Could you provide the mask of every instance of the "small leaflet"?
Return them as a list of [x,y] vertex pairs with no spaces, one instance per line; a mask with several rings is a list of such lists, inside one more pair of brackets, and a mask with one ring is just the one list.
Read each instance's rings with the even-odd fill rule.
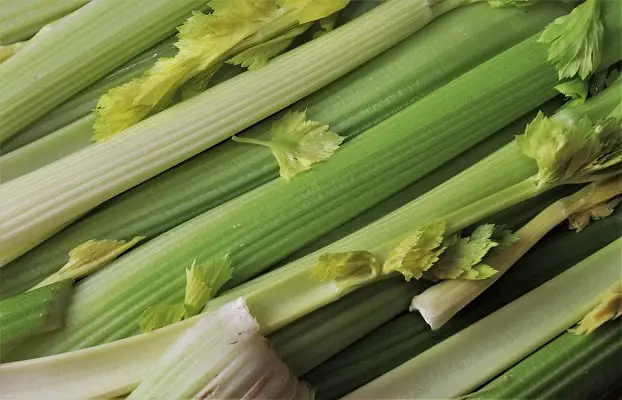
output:
[[555,118],[547,118],[540,112],[527,127],[524,134],[516,138],[518,146],[525,155],[535,160],[538,166],[537,181],[540,186],[556,182],[573,183],[587,182],[598,178],[600,173],[616,167],[622,160],[622,124],[620,119],[612,117],[593,123],[586,117],[569,124]]
[[232,273],[231,262],[228,253],[220,259],[199,264],[195,260],[190,267],[186,269],[186,282],[185,297],[183,303],[175,304],[161,304],[149,307],[144,311],[139,320],[139,325],[142,333],[146,333],[169,325],[194,316],[200,313],[205,306],[232,277]]
[[547,26],[538,41],[548,45],[548,60],[554,64],[557,70],[559,79],[571,79],[577,77],[583,80],[587,79],[597,68],[601,60],[604,29],[600,16],[600,6],[598,0],[588,0],[575,7],[569,14],[557,18]]
[[330,158],[338,149],[345,138],[338,135],[330,130],[328,125],[324,125],[318,122],[307,120],[306,111],[289,112],[281,119],[273,124],[270,138],[266,140],[237,137],[233,137],[234,141],[268,147],[278,162],[280,169],[280,175],[284,180],[289,180],[299,173],[311,169],[312,165]]

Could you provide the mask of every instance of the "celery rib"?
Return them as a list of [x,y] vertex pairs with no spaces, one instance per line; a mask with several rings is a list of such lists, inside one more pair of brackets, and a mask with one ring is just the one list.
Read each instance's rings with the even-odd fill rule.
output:
[[594,306],[596,297],[618,279],[620,266],[619,251],[622,239],[619,239],[558,276],[497,311],[386,374],[351,393],[344,398],[377,398],[381,396],[400,398],[445,398],[463,395],[509,367],[572,325]]
[[537,398],[592,399],[602,394],[619,379],[619,363],[622,356],[622,321],[617,320],[608,323],[589,335],[583,336],[568,332],[564,333],[477,391],[468,396],[468,399],[512,398]]
[[6,353],[19,344],[32,336],[57,329],[63,326],[65,317],[71,294],[72,280],[64,280],[11,298],[0,301],[0,352]]
[[19,1],[10,1],[0,4],[0,45],[27,39],[36,33],[40,28],[49,23],[59,19],[87,4],[91,0],[21,0]]
[[[547,21],[563,13],[564,9],[555,4],[536,5],[528,15],[517,9],[496,10],[482,4],[456,10],[365,65],[293,106],[294,109],[307,109],[310,118],[328,124],[340,134],[351,138],[403,108],[487,58],[541,29]],[[3,268],[3,278],[0,282],[0,293],[8,295],[30,287],[62,265],[69,249],[89,239],[108,238],[127,238],[139,235],[151,238],[189,219],[276,177],[277,171],[276,165],[269,153],[228,142],[222,144],[147,182],[111,200],[18,259]],[[269,129],[270,121],[250,130],[249,135],[263,134]],[[468,52],[457,54],[453,51],[454,45],[474,49]],[[421,58],[420,54],[434,54],[434,58]],[[443,69],[436,68],[436,61],[445,64]],[[507,24],[511,21],[520,21],[520,24]]]
[[[569,230],[562,231],[545,238],[512,269],[501,279],[461,313],[451,320],[440,331],[431,331],[423,319],[413,313],[404,313],[366,336],[329,360],[304,375],[303,379],[316,387],[318,399],[334,399],[339,398],[423,352],[427,349],[456,333],[520,296],[553,278],[573,265],[619,238],[620,210],[615,215],[590,225],[579,234]],[[540,203],[549,203],[549,195],[545,195],[543,199],[538,199],[537,203],[529,205],[530,210],[541,208]],[[514,218],[503,218],[499,221],[506,222]],[[556,258],[551,258],[550,254],[556,254]]]
[[89,86],[21,130],[2,144],[3,153],[8,153],[39,139],[72,123],[91,113],[97,103],[97,99],[108,89],[122,84],[140,75],[155,62],[156,58],[171,56],[175,51],[172,38],[168,38],[129,61],[110,74]]
[[182,0],[173,2],[166,0],[108,0],[104,1],[94,1],[63,19],[61,23],[7,63],[0,65],[0,79],[3,83],[3,89],[0,95],[0,143],[5,140],[70,97],[142,51],[165,38],[194,10],[202,9],[206,0]]
[[[555,73],[546,62],[542,47],[538,45],[535,35],[484,63],[359,136],[325,163],[287,183],[274,181],[233,200],[155,239],[78,285],[69,325],[59,335],[51,335],[23,349],[31,354],[51,354],[96,344],[130,335],[135,332],[135,319],[146,307],[155,303],[176,303],[183,294],[183,276],[178,267],[190,264],[191,259],[208,260],[230,251],[235,272],[231,284],[238,284],[256,275],[284,256],[406,186],[482,140],[513,120],[554,95]],[[192,247],[194,236],[210,246]],[[123,319],[116,315],[114,324],[110,322],[109,313],[116,314],[123,309]],[[115,287],[114,297],[110,297],[109,287]],[[157,281],[168,282],[166,287],[159,286]],[[356,171],[364,164],[365,174]],[[487,86],[482,90],[481,81],[487,80]],[[304,207],[297,200],[303,197]],[[169,249],[174,255],[159,249]],[[373,158],[374,164],[365,163]]]
[[[331,82],[399,42],[429,22],[432,16],[427,4],[405,0],[392,0],[332,32],[276,59],[264,69],[241,75],[185,102],[155,115],[108,140],[85,149],[25,176],[0,186],[0,206],[4,210],[0,240],[0,265],[4,265],[52,235],[64,225],[108,199],[172,167],[289,105]],[[141,12],[141,19],[147,18]]]

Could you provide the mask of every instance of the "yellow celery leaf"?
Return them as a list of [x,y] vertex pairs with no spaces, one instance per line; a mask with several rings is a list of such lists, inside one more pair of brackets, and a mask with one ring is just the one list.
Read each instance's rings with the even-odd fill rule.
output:
[[613,214],[616,206],[622,202],[622,198],[617,197],[609,201],[597,205],[587,210],[572,214],[568,219],[568,221],[570,228],[579,232],[583,229],[588,226],[592,219],[597,220],[605,218]]
[[587,98],[588,92],[588,86],[587,82],[578,79],[574,79],[566,82],[561,83],[555,86],[555,89],[569,99],[567,103],[566,101],[565,107],[572,107],[576,105],[583,104]]
[[256,70],[266,65],[270,59],[275,57],[284,52],[291,44],[296,37],[308,30],[311,24],[304,24],[293,29],[282,35],[247,49],[237,54],[226,62],[252,70]]
[[547,118],[540,112],[536,117],[527,127],[524,134],[517,137],[517,144],[525,155],[536,160],[538,167],[537,178],[539,185],[560,182],[582,182],[593,180],[599,173],[616,166],[622,161],[622,125],[620,120],[616,118],[609,118],[593,123],[586,117],[570,125],[558,120]]
[[426,272],[426,276],[433,280],[440,279],[483,279],[497,272],[483,263],[482,262],[492,249],[498,246],[503,242],[510,242],[505,237],[504,230],[497,226],[492,224],[485,224],[477,227],[473,232],[470,237],[460,237],[460,235],[454,235],[447,239],[444,244],[446,248],[438,261]]
[[578,334],[587,334],[591,333],[608,321],[618,318],[622,313],[622,282],[616,282],[610,287],[597,306],[592,310],[580,321],[576,327],[569,330],[570,332]]
[[95,134],[93,139],[97,141],[104,140],[135,124],[160,108],[167,106],[178,88],[195,76],[221,62],[227,57],[227,53],[237,45],[283,13],[282,9],[272,0],[213,0],[210,4],[214,12],[208,15],[196,11],[179,29],[178,41],[175,45],[179,52],[173,57],[159,60],[141,77],[109,91],[100,98],[97,107],[97,116],[94,126]]
[[186,278],[185,297],[183,303],[175,304],[160,304],[149,307],[145,310],[138,321],[140,328],[143,333],[158,329],[182,320],[186,318],[190,318],[200,313],[210,299],[215,297],[218,292],[232,277],[231,261],[228,252],[220,259],[198,264],[195,259],[189,268],[185,270]]
[[175,305],[158,305],[147,308],[140,317],[139,322],[140,329],[142,333],[150,332],[181,321],[184,316],[184,306],[180,303]]
[[145,237],[136,237],[129,241],[117,240],[90,240],[73,248],[69,253],[69,258],[66,264],[60,270],[53,274],[37,285],[33,289],[66,279],[76,280],[92,273],[98,270],[138,244]]
[[318,20],[325,18],[343,9],[349,4],[350,0],[278,0],[284,8],[293,9],[300,9],[298,19],[301,24]]
[[208,301],[212,299],[222,287],[226,283],[231,279],[232,275],[231,263],[228,253],[222,259],[197,265],[196,260],[186,271],[186,290],[184,303],[185,307],[185,318],[191,317],[199,313]]
[[330,253],[326,253],[319,256],[318,263],[314,268],[311,276],[318,281],[327,281],[345,279],[355,277],[365,278],[378,276],[380,271],[380,263],[376,257],[371,253],[364,251],[351,251],[353,252]]
[[327,17],[323,18],[318,21],[320,29],[314,34],[314,39],[334,30],[336,24],[339,18],[340,14],[341,13],[337,12]]
[[412,278],[419,279],[423,277],[423,273],[430,269],[439,258],[446,248],[443,244],[445,236],[446,224],[442,221],[438,221],[421,227],[407,237],[394,249],[389,253],[388,257],[383,266],[383,274],[387,275],[393,272],[398,272],[402,274],[408,282]]
[[288,180],[299,173],[310,169],[313,164],[326,160],[338,149],[344,138],[330,131],[328,126],[306,119],[306,111],[289,112],[281,119],[273,124],[271,131],[271,136],[269,140],[265,140],[237,137],[233,137],[234,141],[253,144],[268,147],[275,157],[279,165],[281,177]]
[[548,44],[548,58],[556,67],[560,79],[579,77],[585,80],[598,67],[601,58],[604,29],[600,16],[600,0],[586,0],[585,2],[577,6],[567,15],[559,17],[547,26],[538,41]]

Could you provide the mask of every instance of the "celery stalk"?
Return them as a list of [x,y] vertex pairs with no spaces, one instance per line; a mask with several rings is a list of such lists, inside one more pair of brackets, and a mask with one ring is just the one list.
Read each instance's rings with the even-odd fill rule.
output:
[[477,391],[467,396],[468,399],[512,398],[561,398],[590,399],[597,398],[619,379],[619,362],[622,356],[622,322],[618,320],[606,324],[591,334],[584,336],[568,332],[564,333]]
[[[436,22],[350,74],[294,105],[294,109],[307,109],[310,118],[328,124],[340,135],[353,137],[451,80],[487,58],[541,29],[545,23],[564,11],[558,4],[545,4],[534,6],[528,15],[517,9],[493,9],[483,4],[463,8],[442,17]],[[93,238],[129,238],[138,235],[153,237],[199,214],[276,177],[278,173],[273,157],[269,153],[228,141],[151,180],[111,200],[5,267],[0,285],[0,293],[8,295],[30,287],[62,265],[68,251],[78,244]],[[270,128],[267,121],[252,129],[250,135],[265,135]],[[453,45],[473,49],[468,52],[456,54]],[[435,53],[435,58],[421,58],[420,54]],[[469,166],[477,157],[470,157],[462,166]],[[435,186],[442,178],[438,178],[430,181]],[[446,66],[441,69],[436,67],[437,62]]]
[[[159,330],[149,334],[64,354],[31,360],[0,365],[0,378],[5,384],[0,389],[0,396],[19,399],[45,396],[67,398],[68,392],[77,399],[106,397],[128,393],[149,373],[151,366],[158,362],[162,354],[179,336],[183,330],[176,330],[175,334],[163,334],[167,330]],[[269,341],[278,353],[297,375],[317,365],[338,351],[405,309],[411,296],[426,284],[407,284],[398,279],[390,279],[353,293],[342,300],[321,309],[292,324],[285,329],[269,336]],[[58,376],[72,376],[72,381],[62,381]]]
[[175,341],[140,384],[126,399],[133,400],[210,398],[259,398],[291,400],[312,399],[311,389],[303,383],[299,382],[288,368],[259,333],[259,326],[245,305],[243,298],[221,306],[215,313],[203,314],[197,324],[187,330]]
[[89,145],[91,142],[93,117],[88,115],[47,136],[7,154],[0,157],[0,183],[4,183],[39,168]]
[[[434,9],[426,1],[392,0],[378,7],[361,17],[276,59],[265,68],[241,75],[176,106],[153,116],[113,137],[8,183],[0,186],[0,206],[4,210],[0,240],[0,265],[4,265],[38,244],[79,216],[112,197],[160,173],[210,147],[302,98],[357,67],[423,27],[436,16]],[[0,118],[5,111],[14,118],[31,113],[11,112],[21,102],[15,101],[2,108],[3,100],[0,95]],[[19,126],[10,120],[1,127]],[[144,10],[140,15],[141,20],[150,20]],[[52,32],[43,39],[60,37]],[[62,27],[75,23],[71,17]],[[33,47],[23,55],[34,54]],[[8,95],[14,91],[9,89],[1,93]],[[6,64],[14,67],[20,64],[15,62]],[[51,96],[42,96],[38,99],[47,99]],[[0,67],[0,79],[3,71]]]
[[68,280],[63,280],[24,294],[0,301],[0,351],[6,353],[28,338],[41,333],[58,329],[63,326],[66,312],[71,294],[72,281]]
[[[303,376],[304,380],[311,383],[316,389],[318,399],[336,399],[389,371],[479,320],[494,311],[554,277],[615,240],[619,238],[620,210],[615,215],[590,225],[579,234],[569,230],[561,230],[545,238],[528,253],[498,282],[442,328],[437,331],[431,331],[426,323],[416,315],[411,313],[404,313],[366,336],[329,360]],[[508,222],[513,219],[502,218],[500,222]],[[552,253],[557,257],[551,258]],[[532,204],[531,207],[540,207]]]
[[344,398],[377,398],[384,397],[407,398],[445,398],[463,395],[493,377],[574,324],[595,305],[595,298],[615,281],[620,279],[620,249],[622,239],[618,239],[582,262],[494,313],[428,350],[411,360],[350,394]]
[[21,0],[19,1],[7,1],[0,3],[0,45],[27,39],[36,33],[40,28],[49,23],[59,19],[87,4],[91,0]]
[[[553,95],[554,72],[544,59],[544,55],[534,36],[470,71],[459,78],[369,130],[338,152],[327,162],[289,182],[273,181],[190,221],[149,242],[78,285],[68,327],[58,334],[41,338],[22,350],[31,354],[51,354],[96,344],[130,335],[136,331],[136,320],[146,307],[160,303],[175,303],[182,299],[184,283],[181,271],[195,259],[203,262],[230,252],[234,271],[231,284],[238,284],[260,273],[279,259],[381,200],[454,157]],[[291,321],[290,313],[282,320],[276,315],[273,327]],[[334,299],[336,289],[326,284],[328,299]],[[107,313],[115,314],[115,323],[111,323]],[[123,318],[119,317],[117,307],[123,308]],[[357,173],[357,166],[364,168],[365,174]],[[481,87],[482,78],[487,81],[486,88]],[[367,162],[371,157],[374,161],[372,168]],[[429,121],[414,125],[412,121]],[[520,83],[518,91],[512,82]],[[398,153],[394,149],[410,149]],[[111,296],[110,286],[116,288]],[[453,110],[448,116],[444,110]]]
[[22,130],[2,144],[2,153],[8,153],[15,150],[66,126],[91,113],[97,103],[97,99],[108,89],[122,84],[140,75],[155,62],[156,58],[169,56],[175,53],[172,39],[169,37],[121,66],[113,72],[82,90]]
[[202,9],[206,0],[185,0],[172,2],[167,0],[95,0],[68,16],[43,37],[29,45],[27,49],[0,66],[0,79],[3,83],[3,89],[0,95],[0,143],[5,140],[70,97],[142,51],[165,38],[194,10]]

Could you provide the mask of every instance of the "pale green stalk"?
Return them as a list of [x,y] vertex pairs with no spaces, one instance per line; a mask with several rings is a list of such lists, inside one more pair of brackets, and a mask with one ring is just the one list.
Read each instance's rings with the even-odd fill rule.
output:
[[173,38],[167,38],[121,66],[105,77],[90,85],[32,123],[4,142],[1,147],[3,155],[29,144],[70,124],[90,114],[97,104],[99,97],[111,88],[124,84],[130,80],[140,76],[159,58],[173,55],[176,51]]
[[444,281],[427,290],[413,299],[411,310],[417,310],[433,330],[439,329],[457,313],[493,284],[546,234],[573,214],[593,207],[613,197],[622,194],[622,176],[591,184],[572,195],[555,202],[517,231],[519,241],[509,248],[498,252],[485,261],[498,272],[489,279],[477,281],[458,280]]
[[[461,75],[490,57],[539,31],[550,20],[563,13],[564,8],[557,4],[543,4],[535,6],[528,15],[516,8],[494,9],[484,3],[458,9],[442,17],[422,31],[406,39],[383,54],[310,96],[289,107],[289,111],[306,109],[308,118],[329,125],[336,133],[351,139]],[[150,239],[198,215],[269,181],[278,177],[278,167],[271,153],[229,141],[198,155],[176,167],[110,200],[3,268],[0,283],[0,295],[5,296],[17,293],[33,285],[59,268],[71,248],[90,239],[112,238],[125,239],[140,235]],[[524,130],[524,124],[507,134],[493,136],[485,150],[463,153],[460,158],[425,178],[425,182],[416,183],[413,190],[403,192],[401,200],[393,202],[381,214],[374,210],[365,217],[368,223],[395,209],[471,165],[509,141],[509,136]],[[267,138],[271,125],[282,115],[276,115],[244,132],[245,137]],[[361,227],[341,226],[348,231],[323,242],[327,244]],[[454,46],[472,48],[468,53],[455,54]],[[429,58],[420,58],[422,53],[434,55]],[[446,67],[440,69],[436,66],[440,63]]]
[[194,10],[201,10],[206,0],[180,0],[172,2],[168,0],[95,0],[65,18],[48,32],[6,63],[0,64],[0,80],[2,87],[0,94],[0,143],[4,141],[75,94],[144,50],[169,36],[182,21]]
[[464,395],[506,369],[580,320],[598,301],[598,296],[610,287],[612,283],[620,279],[620,249],[622,238],[613,243],[565,272],[496,312],[474,324],[345,397],[352,399],[393,398],[450,398]]
[[0,45],[27,39],[36,33],[40,28],[49,23],[57,20],[87,4],[91,0],[4,0],[0,5]]
[[[354,21],[279,58],[263,69],[238,76],[184,103],[160,113],[106,141],[90,147],[0,187],[0,206],[3,210],[3,217],[0,223],[0,265],[4,265],[50,236],[72,220],[106,200],[208,148],[296,101],[362,64],[421,28],[435,17],[434,11],[424,1],[392,0],[380,6]],[[0,115],[5,109],[1,107],[3,100],[0,94]],[[142,13],[140,19],[149,19]]]
[[94,119],[90,114],[57,131],[38,140],[5,155],[0,156],[0,183],[4,183],[42,167],[58,159],[60,159],[74,152],[91,144],[92,126]]
[[128,400],[179,399],[202,398],[228,399],[259,398],[293,400],[312,398],[311,389],[303,383],[298,382],[296,377],[259,333],[259,326],[244,303],[244,299],[239,299],[224,305],[214,312],[202,315],[196,324],[184,332],[178,340],[173,343],[137,388],[128,396]]

